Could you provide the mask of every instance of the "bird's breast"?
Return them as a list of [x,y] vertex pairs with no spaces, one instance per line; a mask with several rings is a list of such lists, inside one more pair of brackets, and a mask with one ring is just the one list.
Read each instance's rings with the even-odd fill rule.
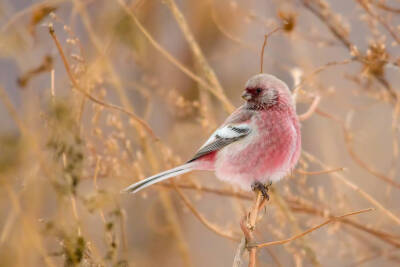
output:
[[217,176],[225,181],[229,177],[240,181],[239,184],[246,180],[249,183],[255,180],[265,182],[269,179],[280,179],[290,170],[297,161],[292,160],[298,149],[298,142],[299,134],[296,123],[291,116],[277,111],[261,114],[256,117],[252,123],[252,132],[245,138],[226,147],[217,154],[215,167]]

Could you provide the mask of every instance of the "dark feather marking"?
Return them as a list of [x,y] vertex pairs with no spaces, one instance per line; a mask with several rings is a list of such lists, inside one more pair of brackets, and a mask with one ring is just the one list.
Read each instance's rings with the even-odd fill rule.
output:
[[229,128],[238,133],[246,133],[250,130],[247,128],[240,128],[232,126],[229,126]]
[[192,162],[212,152],[219,150],[228,145],[246,136],[250,133],[250,129],[246,128],[228,127],[231,129],[241,135],[231,138],[222,138],[218,135],[215,136],[216,140],[200,149],[194,156],[192,159],[187,162],[188,163]]

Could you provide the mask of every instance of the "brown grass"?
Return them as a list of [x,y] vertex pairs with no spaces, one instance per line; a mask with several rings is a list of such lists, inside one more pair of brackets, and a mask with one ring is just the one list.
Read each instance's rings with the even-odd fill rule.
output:
[[[68,1],[59,0],[30,3],[26,1],[4,1],[0,3],[0,109],[0,266],[333,266],[396,266],[400,264],[400,239],[399,116],[400,112],[399,85],[400,6],[398,1],[378,0],[332,1],[317,0],[285,1],[106,1],[102,0]],[[191,173],[181,178],[154,186],[136,195],[119,194],[125,186],[154,173],[184,162],[235,107],[241,104],[239,97],[247,79],[261,69],[285,80],[293,90],[303,134],[303,152],[298,166],[288,178],[272,186],[268,203],[250,192],[244,192],[216,180],[212,173]]]

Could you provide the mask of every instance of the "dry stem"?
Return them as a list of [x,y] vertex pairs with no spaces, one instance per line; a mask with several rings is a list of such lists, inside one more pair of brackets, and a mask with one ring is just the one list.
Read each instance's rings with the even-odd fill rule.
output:
[[49,32],[54,41],[63,62],[64,66],[71,81],[75,89],[77,90],[90,100],[102,106],[122,112],[128,115],[135,121],[139,123],[150,135],[155,141],[158,141],[158,137],[154,133],[148,124],[143,120],[139,118],[136,114],[121,107],[116,105],[110,104],[98,99],[87,92],[79,85],[74,76],[71,70],[68,62],[61,46],[55,33],[53,26],[49,24]]
[[370,208],[354,212],[349,213],[336,217],[332,217],[327,220],[324,222],[305,231],[299,234],[294,236],[287,239],[276,241],[269,242],[257,244],[249,244],[249,247],[254,248],[261,248],[270,246],[275,245],[280,245],[285,244],[300,238],[332,222],[339,221],[344,218],[350,216],[351,216],[371,211],[375,209]]
[[121,6],[126,12],[133,20],[137,26],[148,40],[153,47],[157,50],[169,61],[184,73],[192,79],[197,82],[205,88],[223,103],[225,110],[230,113],[234,110],[233,106],[222,92],[216,90],[205,81],[186,67],[181,63],[161,46],[149,33],[140,22],[135,15],[126,5],[122,0],[118,0],[118,2]]
[[[336,178],[344,184],[352,189],[359,194],[378,209],[384,213],[382,214],[384,214],[393,221],[400,225],[400,218],[388,209],[382,204],[369,194],[367,193],[358,186],[339,173],[335,172],[336,173],[329,173],[332,177]],[[329,168],[328,166],[311,154],[303,150],[303,154],[311,161],[319,165],[324,168]]]
[[266,47],[268,38],[273,34],[282,29],[281,27],[277,27],[270,32],[264,35],[264,40],[261,51],[260,60],[260,73],[263,73],[263,63],[265,47]]
[[195,208],[188,198],[182,191],[179,187],[174,184],[172,185],[184,203],[200,222],[210,230],[218,235],[223,236],[221,237],[227,238],[234,241],[239,241],[239,238],[234,236],[232,233],[222,229],[211,223]]
[[[234,259],[233,267],[240,266],[241,260],[240,258],[248,244],[253,242],[254,238],[254,234],[253,233],[256,227],[258,216],[259,211],[266,202],[263,198],[262,193],[258,191],[255,200],[251,209],[248,214],[245,215],[240,224],[244,236],[238,246]],[[256,256],[257,248],[253,247],[248,249],[249,253],[249,260],[248,267],[254,267],[256,264]],[[243,246],[243,238],[245,241],[246,246]]]

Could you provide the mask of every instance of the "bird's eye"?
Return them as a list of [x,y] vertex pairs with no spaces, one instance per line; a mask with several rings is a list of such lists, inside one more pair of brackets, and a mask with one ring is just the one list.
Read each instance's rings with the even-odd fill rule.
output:
[[262,89],[261,88],[257,88],[256,91],[258,94],[261,93]]

